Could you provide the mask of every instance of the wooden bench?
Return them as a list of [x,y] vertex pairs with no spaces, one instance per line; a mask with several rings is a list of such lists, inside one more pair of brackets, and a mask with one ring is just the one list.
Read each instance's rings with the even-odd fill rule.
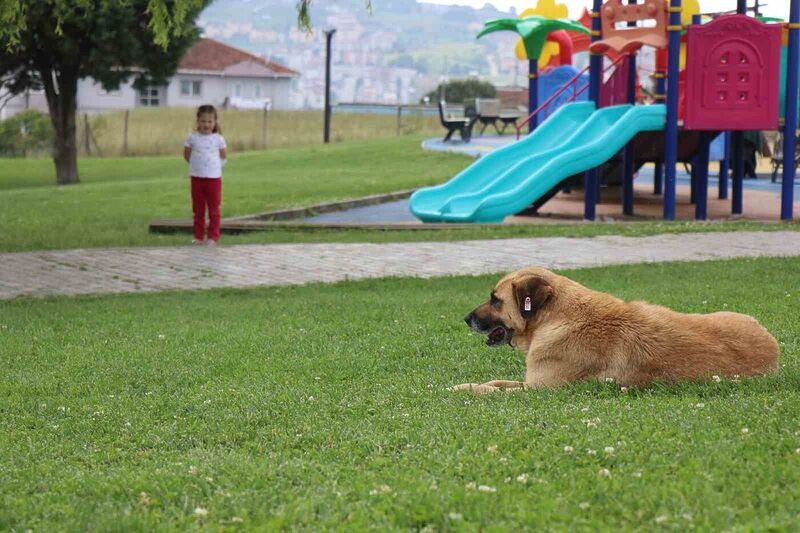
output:
[[[506,128],[512,123],[516,128],[516,121],[524,115],[516,110],[502,109],[500,99],[495,99],[476,98],[476,110],[478,119],[482,125],[480,133],[482,136],[487,126],[492,125],[498,134],[503,134]],[[502,123],[502,128],[498,128],[498,121]]]
[[460,104],[448,104],[444,101],[440,101],[438,106],[440,119],[441,123],[448,131],[443,140],[446,143],[455,131],[459,131],[462,141],[469,142],[471,135],[471,131],[476,119],[467,117],[464,112],[464,107]]

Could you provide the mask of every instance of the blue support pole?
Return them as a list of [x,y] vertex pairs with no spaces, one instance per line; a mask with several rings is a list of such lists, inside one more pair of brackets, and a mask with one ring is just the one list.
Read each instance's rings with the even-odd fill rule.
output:
[[743,210],[743,187],[744,165],[744,131],[733,131],[731,136],[732,140],[733,167],[732,190],[732,214],[742,214]]
[[[733,148],[733,167],[732,190],[732,215],[742,214],[743,210],[743,204],[744,152],[744,135],[743,131],[733,131],[731,137]],[[747,0],[737,0],[737,14],[747,15]]]
[[677,148],[678,134],[678,86],[681,21],[680,17],[681,7],[681,0],[670,0],[668,29],[669,33],[667,92],[667,112],[665,132],[665,185],[663,211],[665,220],[675,220],[676,182]]
[[[634,145],[633,140],[627,143],[623,150],[623,189],[622,187],[623,213],[626,215],[634,215],[634,191],[633,187],[634,171]],[[629,58],[627,86],[627,102],[631,104],[635,104],[636,82],[636,58],[635,54],[631,54]],[[627,23],[627,27],[636,27],[636,21]],[[629,0],[628,5],[635,5],[638,0]]]
[[[538,59],[536,60],[529,60],[529,115],[535,111],[538,106]],[[538,116],[534,116],[528,124],[528,132],[531,133],[538,125]]]
[[729,163],[730,159],[730,132],[725,131],[722,135],[724,144],[723,159],[720,163],[718,189],[718,197],[723,200],[728,198]]
[[[585,198],[584,219],[589,220],[595,220],[596,216],[596,203],[599,196],[598,192],[599,182],[597,168],[592,168],[586,172],[584,180],[584,192]],[[590,70],[589,99],[595,103],[596,107],[599,107],[599,102],[600,88],[603,64],[603,56],[590,53]],[[602,0],[593,0],[591,42],[595,42],[601,39],[601,25],[600,12],[602,5]]]
[[710,145],[710,134],[704,131],[700,133],[700,147],[699,152],[695,159],[695,163],[697,167],[695,190],[695,220],[707,220],[708,176],[709,157]]
[[800,22],[800,0],[792,0],[790,10],[790,17],[787,68],[784,137],[783,158],[781,216],[781,220],[793,220],[793,190],[796,171],[795,162],[795,151],[797,140],[796,134],[798,122],[797,110],[798,92],[798,57],[800,53],[800,30],[798,26]]
[[[654,74],[655,80],[655,103],[664,103],[666,90],[665,85],[665,81],[666,72],[657,68]],[[663,162],[656,162],[654,172],[654,194],[659,195],[663,194],[663,172],[664,166]],[[657,59],[657,66],[659,63]]]

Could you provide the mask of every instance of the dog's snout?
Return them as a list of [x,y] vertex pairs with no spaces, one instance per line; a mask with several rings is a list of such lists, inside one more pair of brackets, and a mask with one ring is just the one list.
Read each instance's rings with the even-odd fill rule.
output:
[[464,319],[465,323],[469,326],[471,326],[473,322],[473,313],[471,313],[464,317]]

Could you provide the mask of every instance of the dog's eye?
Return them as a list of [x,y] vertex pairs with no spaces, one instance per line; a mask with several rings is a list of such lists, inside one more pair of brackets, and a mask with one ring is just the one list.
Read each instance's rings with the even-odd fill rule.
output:
[[502,306],[502,301],[493,294],[492,294],[490,298],[490,304],[492,307],[499,308]]

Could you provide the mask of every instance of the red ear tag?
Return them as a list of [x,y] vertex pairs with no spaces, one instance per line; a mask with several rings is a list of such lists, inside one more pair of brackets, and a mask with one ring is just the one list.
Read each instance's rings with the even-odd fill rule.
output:
[[531,311],[532,306],[531,302],[531,298],[529,296],[525,298],[524,305],[524,310],[527,311]]

